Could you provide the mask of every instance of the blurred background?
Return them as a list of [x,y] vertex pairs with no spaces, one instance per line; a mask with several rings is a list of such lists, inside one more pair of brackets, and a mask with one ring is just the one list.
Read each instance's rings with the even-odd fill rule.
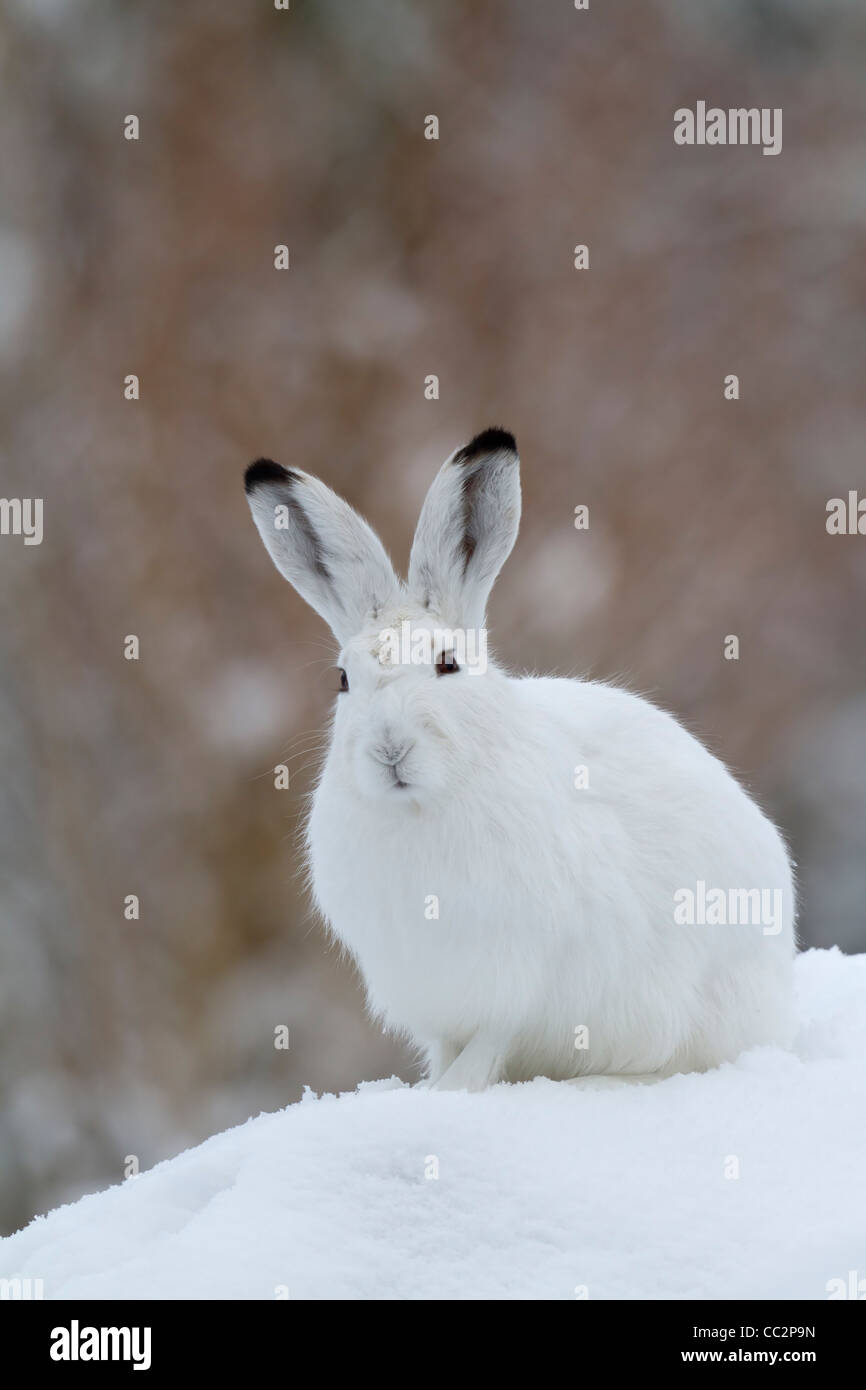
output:
[[[122,1177],[127,1155],[145,1167],[260,1110],[392,1072],[414,1077],[409,1053],[365,1020],[360,986],[315,926],[298,872],[297,837],[334,691],[330,634],[272,568],[246,511],[241,472],[261,453],[320,474],[369,517],[402,568],[423,494],[444,456],[489,423],[515,431],[524,464],[524,530],[493,596],[490,640],[506,664],[625,680],[679,715],[735,768],[787,833],[800,868],[802,944],[866,949],[865,537],[826,534],[826,500],[866,486],[866,85],[866,12],[859,0],[629,0],[577,12],[570,0],[293,0],[287,13],[268,0],[6,0],[0,6],[0,389],[3,496],[45,498],[44,543],[0,539],[0,689],[2,885],[0,889],[0,1230]],[[695,103],[783,108],[783,149],[676,147],[672,112]],[[290,790],[275,789],[273,767],[290,765]],[[740,661],[723,659],[726,635],[740,637]],[[124,400],[124,377],[139,375],[140,400]],[[589,246],[590,269],[574,270],[574,245]],[[740,376],[740,400],[723,399],[727,374]],[[589,531],[573,529],[577,504],[590,507]],[[126,895],[140,896],[140,920],[124,919]],[[290,270],[274,269],[275,245],[289,246]],[[123,138],[126,115],[139,116],[140,140]],[[140,638],[140,660],[124,660],[126,635]],[[277,1025],[290,1028],[290,1050],[274,1049]],[[424,139],[426,116],[439,117],[439,141]],[[424,398],[429,375],[439,376],[439,400]]]

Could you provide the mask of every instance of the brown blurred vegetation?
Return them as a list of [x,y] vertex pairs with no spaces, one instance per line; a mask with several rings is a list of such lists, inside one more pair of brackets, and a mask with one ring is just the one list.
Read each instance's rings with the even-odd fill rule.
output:
[[[146,1166],[249,1114],[393,1070],[412,1076],[410,1055],[364,1020],[360,988],[313,923],[294,846],[332,693],[329,634],[271,567],[246,512],[243,465],[262,453],[320,474],[367,515],[402,565],[425,488],[443,457],[484,425],[500,422],[518,434],[524,470],[524,531],[494,595],[490,629],[500,657],[515,666],[624,678],[682,716],[740,773],[788,833],[801,869],[804,943],[865,948],[866,844],[864,773],[866,539],[825,534],[825,501],[866,485],[864,457],[866,330],[866,13],[852,0],[633,1],[576,12],[568,0],[294,0],[289,14],[254,0],[10,1],[0,9],[0,277],[4,495],[45,498],[44,544],[2,539],[2,733],[1,1222],[6,1230],[55,1203],[121,1178],[126,1154]],[[676,148],[673,109],[697,102],[784,108],[784,150],[776,159],[751,148]],[[271,768],[291,752],[292,791],[275,792]],[[140,375],[141,400],[123,400],[125,374]],[[741,400],[723,400],[723,377],[740,375]],[[726,634],[740,635],[740,662],[722,659]],[[572,269],[574,244],[590,246],[590,270]],[[141,921],[124,921],[123,900],[140,894]],[[273,269],[275,244],[290,246],[291,270]],[[590,505],[590,531],[573,530],[576,504]],[[141,117],[140,141],[122,138],[127,113]],[[291,1050],[273,1049],[275,1025],[291,1027]],[[141,660],[123,660],[128,633],[141,637]],[[441,119],[439,142],[422,138],[429,113]],[[441,399],[424,400],[427,374],[439,374]]]

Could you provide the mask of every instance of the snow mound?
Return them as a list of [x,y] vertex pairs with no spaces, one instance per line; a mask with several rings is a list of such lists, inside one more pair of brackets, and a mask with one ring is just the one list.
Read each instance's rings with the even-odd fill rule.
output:
[[0,1243],[0,1276],[42,1278],[46,1298],[321,1299],[827,1298],[827,1282],[866,1270],[866,956],[846,957],[834,950],[806,952],[796,964],[800,1029],[794,1053],[760,1048],[710,1074],[678,1076],[650,1085],[559,1084],[544,1080],[474,1095],[413,1090],[396,1080],[364,1084],[353,1095],[313,1097],[230,1130],[126,1183],[57,1210]]

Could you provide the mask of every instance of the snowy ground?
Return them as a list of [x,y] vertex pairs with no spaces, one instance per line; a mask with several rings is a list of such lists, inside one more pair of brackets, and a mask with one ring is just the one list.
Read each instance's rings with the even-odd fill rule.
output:
[[826,1298],[828,1281],[866,1275],[866,956],[844,957],[836,951],[811,951],[797,961],[800,1030],[794,1055],[763,1048],[711,1074],[682,1076],[646,1086],[568,1085],[541,1080],[476,1095],[415,1091],[396,1081],[366,1084],[356,1094],[305,1100],[226,1132],[124,1184],[60,1209],[0,1243],[0,1276],[42,1277],[47,1298],[690,1298]]

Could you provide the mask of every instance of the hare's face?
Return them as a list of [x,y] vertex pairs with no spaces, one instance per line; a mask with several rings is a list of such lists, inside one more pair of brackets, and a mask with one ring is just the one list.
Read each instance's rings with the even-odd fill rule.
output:
[[399,580],[378,538],[352,508],[312,475],[261,458],[246,471],[246,488],[255,523],[277,567],[329,624],[341,647],[342,693],[338,694],[332,755],[364,796],[411,804],[452,792],[496,753],[489,746],[496,720],[497,688],[505,678],[488,665],[484,619],[489,592],[517,536],[520,514],[519,462],[513,437],[501,429],[488,429],[450,456],[437,474],[425,499],[413,542],[406,583]]
[[334,752],[342,766],[350,768],[355,787],[365,797],[422,801],[455,785],[455,774],[466,775],[467,747],[473,748],[472,730],[489,696],[489,681],[499,675],[488,666],[485,630],[449,629],[412,604],[390,612],[381,625],[353,638],[340,652],[341,679],[334,720]]

